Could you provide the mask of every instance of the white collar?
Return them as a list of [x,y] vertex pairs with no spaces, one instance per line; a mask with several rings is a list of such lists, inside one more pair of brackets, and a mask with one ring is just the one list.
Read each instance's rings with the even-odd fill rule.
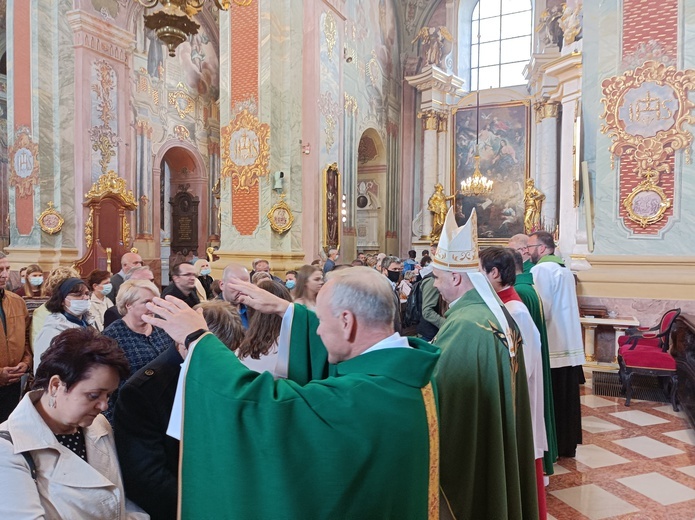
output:
[[410,348],[407,338],[402,336],[398,333],[394,333],[394,334],[378,342],[374,345],[361,353],[360,355],[379,350],[391,348]]

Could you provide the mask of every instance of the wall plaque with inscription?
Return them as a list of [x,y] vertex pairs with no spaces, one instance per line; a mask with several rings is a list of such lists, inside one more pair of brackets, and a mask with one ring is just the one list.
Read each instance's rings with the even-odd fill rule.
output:
[[186,191],[181,191],[169,200],[172,207],[172,230],[171,245],[172,253],[181,252],[187,253],[192,250],[197,250],[198,244],[198,212],[199,198]]

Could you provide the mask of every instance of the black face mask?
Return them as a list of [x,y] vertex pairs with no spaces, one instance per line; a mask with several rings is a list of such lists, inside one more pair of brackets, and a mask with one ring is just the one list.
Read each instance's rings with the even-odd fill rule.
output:
[[390,281],[396,283],[399,281],[400,275],[400,271],[389,271],[391,270],[387,271],[387,275]]

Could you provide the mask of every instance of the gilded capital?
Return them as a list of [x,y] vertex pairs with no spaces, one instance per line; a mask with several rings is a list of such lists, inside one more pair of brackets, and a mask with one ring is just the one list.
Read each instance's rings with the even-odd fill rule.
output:
[[448,119],[447,114],[441,113],[440,113],[438,117],[438,127],[437,129],[439,133],[446,132],[447,132]]
[[557,118],[559,111],[559,103],[555,102],[546,101],[544,102],[537,102],[534,106],[535,111],[536,115],[536,124],[540,123],[543,119],[550,118]]
[[419,113],[418,113],[417,117],[423,120],[423,130],[433,130],[437,131],[439,127],[440,114],[437,111],[429,109],[431,110],[425,110]]

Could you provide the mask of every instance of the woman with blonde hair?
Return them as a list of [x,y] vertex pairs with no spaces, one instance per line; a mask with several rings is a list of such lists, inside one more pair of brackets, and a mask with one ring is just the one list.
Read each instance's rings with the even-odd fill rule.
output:
[[316,309],[316,298],[320,290],[324,283],[324,279],[322,271],[320,267],[313,265],[305,265],[299,269],[297,276],[297,280],[295,288],[295,295],[294,299],[295,303],[301,304],[312,310]]
[[210,276],[211,270],[208,260],[204,259],[198,259],[194,264],[195,272],[197,277],[195,285],[198,296],[201,302],[209,300],[213,298],[212,288],[213,278]]
[[37,298],[42,296],[42,288],[44,284],[44,276],[42,268],[37,264],[31,264],[26,268],[25,275],[25,281],[22,287],[17,290],[16,294],[25,298]]

